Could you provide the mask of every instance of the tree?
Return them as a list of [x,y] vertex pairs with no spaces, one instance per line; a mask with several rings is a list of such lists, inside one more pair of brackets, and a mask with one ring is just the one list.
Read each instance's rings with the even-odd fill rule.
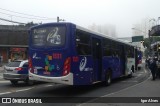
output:
[[160,41],[160,37],[158,36],[159,37],[152,36],[154,37],[146,38],[144,39],[143,46],[146,48],[144,53],[146,57],[150,54],[150,45],[158,41]]
[[143,44],[143,46],[149,48],[150,44],[150,39],[149,38],[145,38]]
[[153,36],[155,37],[145,38],[144,41],[143,46],[149,48],[150,46],[150,44],[152,44],[158,41],[160,41],[160,37],[157,37]]

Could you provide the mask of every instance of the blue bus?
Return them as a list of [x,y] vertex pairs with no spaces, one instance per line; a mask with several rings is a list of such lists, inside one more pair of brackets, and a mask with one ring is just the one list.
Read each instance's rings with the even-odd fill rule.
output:
[[30,80],[44,81],[57,83],[69,85],[91,85],[100,82],[105,82],[106,85],[109,85],[113,79],[118,78],[124,76],[131,76],[135,69],[135,47],[128,43],[126,43],[116,39],[88,30],[72,23],[49,23],[47,24],[43,24],[33,27],[29,31],[29,76]]
[[138,56],[137,60],[138,62],[137,63],[138,65],[137,66],[139,71],[142,67],[142,51],[138,50],[137,53],[137,58]]

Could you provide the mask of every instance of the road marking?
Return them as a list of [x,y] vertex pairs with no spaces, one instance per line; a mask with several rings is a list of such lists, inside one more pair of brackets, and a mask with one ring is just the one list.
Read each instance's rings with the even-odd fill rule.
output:
[[136,77],[139,77],[143,74],[140,73],[136,75],[138,76]]
[[[33,89],[34,87],[31,87],[32,88],[20,89],[20,90],[16,90],[15,92],[22,92],[22,91],[27,91],[27,90]],[[14,93],[14,92],[13,93]]]
[[120,81],[123,82],[132,82],[137,83],[139,81]]
[[50,87],[54,85],[52,85],[46,85],[43,87]]
[[[102,96],[100,96],[100,98],[103,97],[107,97],[111,95],[113,95],[117,93],[120,93],[121,92],[129,89],[137,86],[145,82],[151,78],[151,74],[147,79],[139,83],[132,86],[130,86],[121,90],[115,92]],[[98,97],[94,99],[93,99],[81,104],[76,105],[78,106],[82,106],[86,104],[96,100],[99,99]]]
[[9,94],[13,92],[2,92],[4,93],[0,93],[0,95]]
[[147,79],[140,83],[134,85],[126,88],[116,92],[114,92],[100,97],[105,97],[116,94],[116,93],[120,93],[121,92],[129,89],[137,86],[145,82],[151,78],[151,77],[150,75]]
[[147,79],[142,82],[139,83],[132,86],[130,86],[126,88],[116,92],[114,92],[100,97],[106,97],[114,94],[119,93],[121,92],[129,89],[139,85],[145,82],[151,78],[151,77],[150,75]]
[[0,93],[0,95],[3,95],[12,93],[25,91],[35,88],[33,87],[24,89],[17,90],[13,90],[10,92],[6,92]]

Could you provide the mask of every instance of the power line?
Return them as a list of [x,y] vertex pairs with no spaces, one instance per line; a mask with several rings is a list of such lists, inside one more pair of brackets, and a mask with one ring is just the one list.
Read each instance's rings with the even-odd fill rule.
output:
[[0,18],[0,20],[1,20],[14,23],[23,24],[27,24],[25,23],[19,22],[6,19],[2,18]]
[[52,19],[46,19],[34,18],[27,17],[19,16],[11,14],[7,14],[7,13],[0,12],[2,14],[4,14],[10,16],[18,17],[27,19],[31,19],[42,20],[54,20]]
[[29,14],[22,13],[9,10],[1,8],[0,9],[1,10],[6,11],[19,14],[29,16],[41,18],[45,18],[47,20],[48,18],[48,20],[52,19],[52,20],[57,18],[51,18],[38,16]]

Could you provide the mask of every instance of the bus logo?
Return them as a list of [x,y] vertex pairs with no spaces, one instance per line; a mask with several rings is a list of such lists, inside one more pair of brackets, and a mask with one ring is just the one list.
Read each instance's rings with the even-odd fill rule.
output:
[[83,57],[80,63],[79,69],[81,70],[79,71],[84,71],[85,67],[86,67],[87,59],[86,57]]
[[33,55],[33,59],[41,59],[41,57],[37,57],[37,53],[34,53]]

